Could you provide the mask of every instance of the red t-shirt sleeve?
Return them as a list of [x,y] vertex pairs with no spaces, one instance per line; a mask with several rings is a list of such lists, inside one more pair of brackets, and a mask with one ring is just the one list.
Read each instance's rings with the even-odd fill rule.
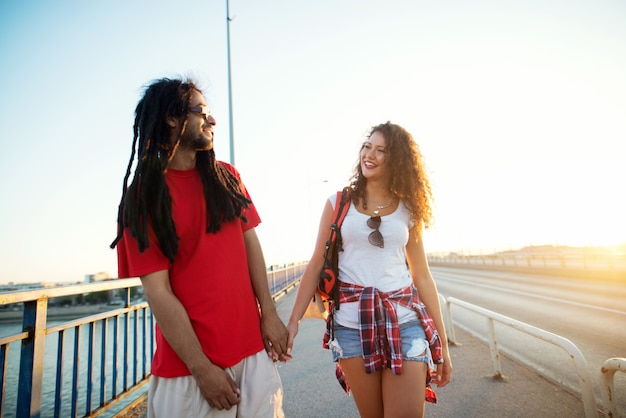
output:
[[[261,223],[260,217],[253,202],[251,203],[248,208],[243,210],[242,215],[247,219],[247,223],[241,220],[241,224],[243,232],[245,232],[257,226]],[[252,200],[245,186],[241,180],[240,174],[235,167],[229,164],[224,162],[219,162],[223,165],[236,177],[240,184],[247,198],[251,201]]]
[[135,238],[131,236],[130,230],[125,228],[122,238],[117,246],[118,264],[118,277],[122,278],[139,277],[154,272],[169,269],[169,261],[162,252],[159,247],[158,242],[151,228],[149,230],[149,247],[142,252],[139,251],[138,244]]

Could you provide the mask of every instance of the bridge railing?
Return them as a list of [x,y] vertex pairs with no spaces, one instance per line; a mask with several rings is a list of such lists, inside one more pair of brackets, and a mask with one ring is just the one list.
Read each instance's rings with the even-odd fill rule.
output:
[[[28,291],[3,293],[0,297],[0,305],[23,305],[21,332],[0,338],[0,415],[21,417],[42,416],[94,416],[106,408],[119,402],[140,388],[148,379],[150,362],[154,346],[153,320],[146,302],[130,302],[131,289],[141,285],[140,279],[121,279],[88,284]],[[48,301],[52,298],[123,289],[125,302],[123,308],[115,308],[53,326],[48,326]],[[17,386],[9,386],[7,376],[18,369]],[[15,402],[13,410],[7,410],[7,398]],[[19,350],[14,357],[9,350],[17,345]]]
[[550,343],[566,351],[576,370],[581,390],[584,411],[587,418],[597,418],[596,404],[591,381],[591,377],[587,363],[581,351],[568,339],[486,309],[452,297],[446,298],[440,294],[440,303],[442,307],[446,332],[451,343],[456,343],[451,309],[451,305],[456,305],[486,318],[488,322],[487,334],[487,342],[489,346],[493,369],[494,379],[502,379],[502,373],[500,358],[500,351],[495,330],[494,321]]
[[289,290],[289,288],[295,285],[297,281],[303,274],[309,262],[298,262],[282,265],[273,265],[268,268],[268,278],[270,290],[272,294],[275,298]]
[[461,266],[465,268],[492,269],[514,269],[532,273],[556,273],[561,274],[565,273],[580,277],[589,277],[622,280],[626,281],[626,253],[620,251],[604,253],[598,250],[581,248],[568,250],[556,248],[549,251],[545,250],[537,251],[530,248],[519,250],[504,251],[491,253],[459,252],[429,253],[428,260],[431,266]]
[[[140,300],[131,301],[131,289],[141,286],[140,279],[134,278],[109,280],[90,284],[4,293],[0,294],[0,307],[23,307],[21,330],[8,336],[0,336],[0,416],[31,417],[51,416],[56,417],[97,416],[117,405],[124,399],[130,399],[149,381],[151,361],[155,346],[154,319],[147,302]],[[111,309],[56,325],[48,325],[48,301],[53,298],[98,292],[121,290],[125,293],[123,307]],[[293,285],[302,274],[307,262],[272,267],[268,271],[268,280],[272,294],[276,297]]]
[[626,358],[610,358],[605,361],[601,370],[603,384],[602,391],[601,391],[605,408],[605,414],[607,417],[614,418],[619,417],[617,407],[614,401],[616,394],[614,390],[613,382],[614,374],[618,371],[626,373]]

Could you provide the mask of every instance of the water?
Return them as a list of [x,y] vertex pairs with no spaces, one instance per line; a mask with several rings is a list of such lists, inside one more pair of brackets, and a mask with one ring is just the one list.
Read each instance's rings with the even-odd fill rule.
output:
[[[129,323],[128,370],[124,373],[124,322],[122,317],[116,330],[119,336],[117,355],[113,355],[113,337],[116,333],[115,320],[108,320],[106,338],[103,332],[103,321],[99,321],[93,325],[93,365],[91,369],[92,393],[91,397],[87,397],[87,382],[89,378],[88,351],[90,336],[88,323],[79,327],[78,388],[77,411],[79,416],[84,415],[87,402],[91,400],[91,410],[97,409],[101,402],[101,390],[104,390],[104,400],[108,399],[123,392],[125,374],[127,381],[126,386],[131,387],[135,381],[135,371],[138,381],[142,379],[142,375],[150,372],[150,357],[143,355],[144,334],[140,315],[137,333],[137,353],[135,358],[133,347],[134,318],[132,315]],[[55,399],[54,401],[57,372],[57,355],[59,344],[59,331],[46,336],[42,393],[41,417],[54,417]],[[67,329],[63,338],[64,350],[61,369],[62,379],[61,416],[70,416],[72,404],[72,383],[74,371],[75,328]],[[5,391],[4,416],[13,418],[16,414],[19,373],[20,341],[9,345]],[[22,325],[18,323],[2,324],[0,326],[0,337],[11,335],[21,332]],[[102,351],[102,340],[107,339],[104,351],[105,365],[105,381],[103,387],[100,383]],[[117,381],[113,388],[113,357],[117,357]],[[49,321],[47,327],[50,328],[61,324],[66,321]],[[151,352],[150,340],[145,340],[147,352]],[[147,321],[145,334],[149,336],[149,323]]]

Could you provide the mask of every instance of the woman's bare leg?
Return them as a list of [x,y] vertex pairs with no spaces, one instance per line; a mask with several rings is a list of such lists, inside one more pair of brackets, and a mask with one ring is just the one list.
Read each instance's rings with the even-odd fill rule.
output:
[[427,367],[426,363],[418,361],[403,361],[402,371],[402,375],[393,375],[390,369],[384,369],[382,372],[382,393],[384,408],[384,417],[388,417],[401,418],[405,417],[415,418],[424,416],[425,396],[425,387]]
[[378,418],[383,417],[383,412],[384,414],[381,381],[382,374],[380,371],[372,374],[366,374],[363,359],[362,357],[353,357],[355,358],[341,359],[339,360],[347,381],[350,385],[355,402],[361,418]]

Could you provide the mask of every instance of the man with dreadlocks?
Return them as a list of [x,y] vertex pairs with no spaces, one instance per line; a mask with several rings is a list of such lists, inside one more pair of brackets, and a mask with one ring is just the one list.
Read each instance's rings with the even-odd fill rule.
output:
[[[265,262],[255,228],[261,221],[235,167],[216,160],[213,148],[213,128],[216,123],[200,90],[190,81],[160,79],[148,86],[135,111],[133,148],[124,181],[123,192],[118,214],[118,234],[111,247],[117,246],[119,277],[140,277],[148,303],[157,320],[156,333],[157,346],[151,368],[152,376],[148,398],[148,417],[282,417],[282,386],[274,361],[288,361],[286,328],[278,316],[268,287]],[[135,156],[137,163],[132,183],[128,183]]]

